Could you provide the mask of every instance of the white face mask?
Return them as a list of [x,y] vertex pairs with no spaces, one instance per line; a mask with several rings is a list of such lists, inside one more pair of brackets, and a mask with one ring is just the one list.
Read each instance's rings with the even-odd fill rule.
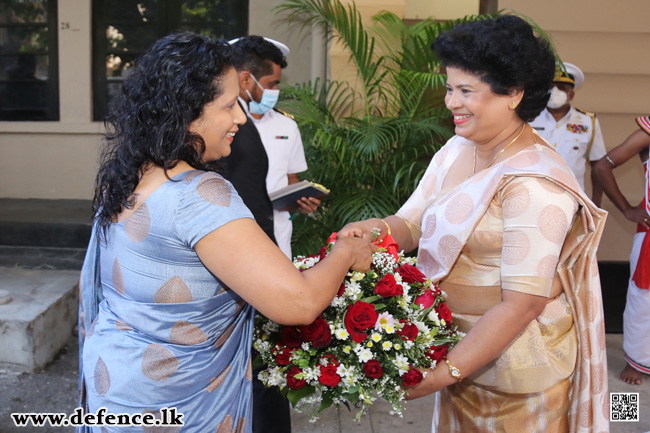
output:
[[557,109],[565,105],[568,101],[568,96],[565,92],[560,90],[554,86],[550,92],[550,97],[546,107],[553,109]]
[[246,91],[251,100],[250,99],[249,106],[249,111],[254,114],[258,114],[262,115],[271,110],[275,105],[278,100],[279,96],[279,90],[264,89],[259,83],[253,75],[250,75],[263,92],[262,98],[259,102],[255,101],[249,91],[247,89]]

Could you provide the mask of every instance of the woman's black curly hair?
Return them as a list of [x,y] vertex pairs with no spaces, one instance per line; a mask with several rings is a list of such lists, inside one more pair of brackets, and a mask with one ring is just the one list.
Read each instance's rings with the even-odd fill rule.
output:
[[178,161],[184,161],[194,168],[205,169],[202,157],[206,147],[203,138],[189,131],[190,124],[201,116],[205,106],[212,101],[222,92],[220,78],[232,67],[231,48],[227,43],[189,32],[177,32],[158,40],[135,63],[123,83],[121,91],[111,106],[105,122],[107,131],[99,171],[96,178],[93,205],[96,221],[104,234],[111,221],[124,207],[132,208],[134,204],[133,192],[147,164],[154,164],[167,170],[174,167]]
[[489,85],[494,93],[506,96],[512,88],[524,90],[523,98],[516,110],[519,117],[526,122],[532,121],[545,107],[549,98],[549,89],[555,73],[556,63],[554,54],[550,48],[548,41],[541,37],[536,37],[531,26],[524,20],[514,15],[503,15],[493,19],[488,19],[459,25],[450,30],[439,35],[431,46],[442,62],[444,66],[457,68],[476,76]]

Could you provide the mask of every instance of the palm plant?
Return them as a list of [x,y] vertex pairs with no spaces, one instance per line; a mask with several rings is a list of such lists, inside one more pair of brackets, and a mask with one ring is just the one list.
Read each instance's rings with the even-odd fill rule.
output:
[[294,114],[301,130],[309,168],[304,177],[327,186],[333,191],[313,218],[297,218],[294,222],[294,254],[306,254],[316,251],[330,233],[339,229],[347,222],[395,213],[416,187],[432,156],[452,134],[450,116],[444,107],[445,75],[441,72],[440,63],[429,47],[438,34],[461,22],[480,19],[485,16],[472,16],[456,21],[438,22],[429,18],[409,27],[396,15],[390,12],[382,12],[374,16],[370,24],[365,26],[354,4],[344,5],[338,0],[288,0],[276,8],[291,23],[301,23],[304,30],[315,25],[324,27],[329,38],[340,42],[349,49],[351,61],[357,69],[360,84],[356,89],[349,83],[318,80],[295,86],[284,86],[281,107]]

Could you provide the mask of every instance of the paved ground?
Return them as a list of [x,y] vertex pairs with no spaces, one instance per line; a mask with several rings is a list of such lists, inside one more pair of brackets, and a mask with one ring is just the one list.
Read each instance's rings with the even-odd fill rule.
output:
[[[14,368],[0,365],[0,433],[47,433],[70,432],[71,428],[16,428],[10,420],[11,412],[52,412],[71,413],[75,406],[77,391],[77,347],[76,338],[71,334],[68,344],[50,365],[42,371],[31,373],[22,373]],[[296,413],[292,416],[294,433],[393,433],[429,432],[431,420],[431,397],[409,402],[404,418],[400,418],[388,415],[387,404],[378,403],[359,424],[352,421],[353,415],[346,410],[340,411],[332,410],[326,411],[316,423],[311,424],[305,415]],[[639,433],[650,432],[650,377],[640,386],[627,385],[617,377],[624,365],[622,354],[622,334],[607,334],[607,343],[609,366],[609,382],[610,392],[639,392],[640,422],[623,422],[611,423],[611,433]]]

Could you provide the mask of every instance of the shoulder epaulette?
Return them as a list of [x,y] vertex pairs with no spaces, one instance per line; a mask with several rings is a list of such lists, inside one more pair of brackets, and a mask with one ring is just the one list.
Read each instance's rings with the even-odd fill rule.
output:
[[596,118],[596,114],[594,113],[584,111],[578,108],[576,108],[577,111],[588,116]]
[[275,108],[273,108],[273,110],[293,120],[295,120],[294,116],[282,110]]

